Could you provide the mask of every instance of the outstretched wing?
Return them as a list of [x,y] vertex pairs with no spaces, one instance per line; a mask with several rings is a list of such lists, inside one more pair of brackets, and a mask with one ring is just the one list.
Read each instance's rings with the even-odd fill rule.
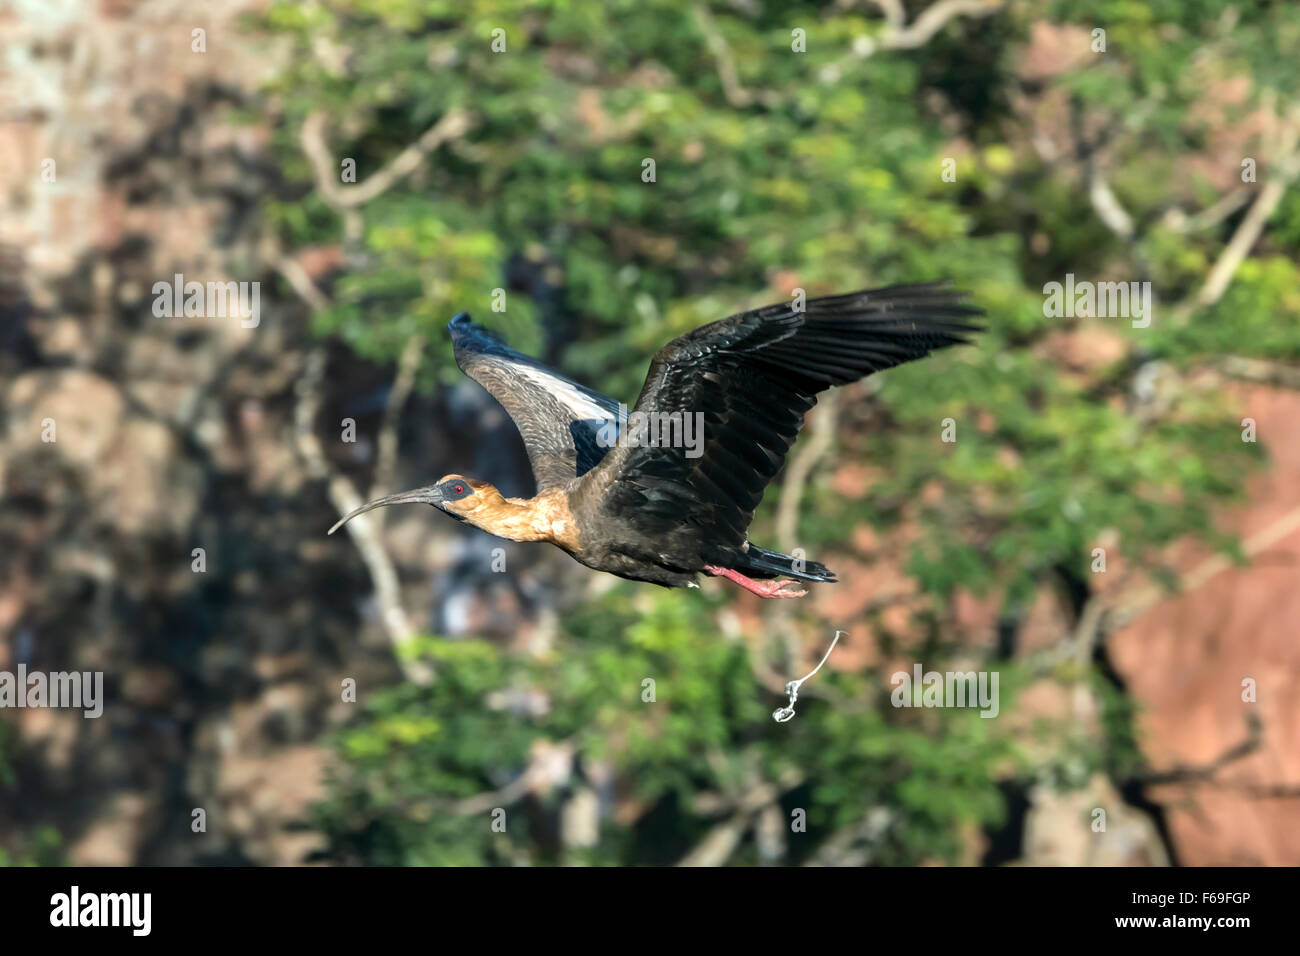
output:
[[533,358],[511,349],[461,312],[449,324],[457,366],[482,385],[503,406],[522,435],[539,491],[562,485],[586,473],[602,460],[609,448],[599,440],[599,428],[618,417],[619,405],[614,399],[572,381]]
[[626,517],[640,533],[664,535],[688,544],[683,534],[725,549],[743,546],[748,525],[768,483],[776,475],[819,391],[925,356],[933,350],[968,341],[962,335],[981,328],[970,320],[982,312],[961,302],[964,295],[938,283],[895,286],[806,301],[803,312],[786,302],[732,316],[676,338],[655,356],[633,413],[702,415],[702,451],[691,458],[680,448],[619,446],[583,482],[584,489],[599,493],[600,508]]

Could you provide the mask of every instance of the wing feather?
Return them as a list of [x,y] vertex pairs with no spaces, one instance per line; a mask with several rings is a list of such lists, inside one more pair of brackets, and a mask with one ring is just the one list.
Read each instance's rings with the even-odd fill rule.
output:
[[599,440],[599,430],[608,422],[617,420],[620,406],[614,399],[579,384],[533,358],[511,349],[464,313],[457,314],[448,325],[458,366],[486,389],[502,405],[522,435],[539,491],[571,483],[601,462],[609,448]]
[[710,561],[709,550],[744,547],[749,523],[765,489],[778,471],[819,391],[928,355],[931,351],[967,341],[966,334],[980,329],[973,319],[982,313],[941,282],[862,291],[807,301],[801,312],[784,302],[739,314],[689,332],[665,346],[654,359],[633,412],[703,414],[703,452],[691,459],[680,448],[619,446],[585,477],[579,489],[599,499],[594,510],[629,521],[639,534],[675,541],[680,552],[697,547],[693,560]]

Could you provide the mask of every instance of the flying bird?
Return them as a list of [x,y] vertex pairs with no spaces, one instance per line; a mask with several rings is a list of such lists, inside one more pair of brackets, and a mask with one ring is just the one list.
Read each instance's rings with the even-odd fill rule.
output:
[[710,323],[671,341],[655,355],[633,410],[506,346],[462,311],[448,325],[458,367],[494,395],[520,430],[537,484],[537,494],[530,499],[508,498],[487,482],[451,473],[432,485],[376,499],[344,516],[329,533],[363,512],[398,503],[427,503],[459,520],[508,540],[551,542],[591,569],[667,587],[698,587],[698,574],[723,577],[764,598],[800,598],[797,582],[835,582],[835,575],[820,563],[799,559],[750,543],[746,532],[765,489],[778,472],[819,392],[969,340],[981,311],[962,302],[965,295],[940,282],[902,285],[764,307]]

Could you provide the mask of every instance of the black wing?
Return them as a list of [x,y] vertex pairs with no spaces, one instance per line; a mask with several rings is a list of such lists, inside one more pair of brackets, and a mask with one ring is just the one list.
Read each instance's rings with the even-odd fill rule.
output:
[[599,428],[618,419],[619,405],[614,399],[572,381],[537,360],[507,347],[462,311],[449,324],[457,366],[482,385],[503,406],[522,435],[539,492],[581,477],[603,459],[610,443],[600,441]]
[[962,334],[981,329],[970,318],[982,314],[943,282],[895,286],[806,301],[803,312],[786,302],[742,313],[702,327],[667,344],[654,359],[633,412],[703,414],[703,448],[699,457],[689,458],[681,448],[619,446],[582,483],[598,493],[606,514],[625,516],[640,533],[664,536],[684,549],[693,540],[727,550],[743,546],[748,525],[768,483],[774,478],[819,392],[927,355],[933,350],[967,341]]

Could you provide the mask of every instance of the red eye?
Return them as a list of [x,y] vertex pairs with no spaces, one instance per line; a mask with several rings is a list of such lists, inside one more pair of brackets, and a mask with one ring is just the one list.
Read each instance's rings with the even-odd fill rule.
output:
[[464,493],[464,486],[460,484],[455,484],[454,489],[455,493],[459,495]]

